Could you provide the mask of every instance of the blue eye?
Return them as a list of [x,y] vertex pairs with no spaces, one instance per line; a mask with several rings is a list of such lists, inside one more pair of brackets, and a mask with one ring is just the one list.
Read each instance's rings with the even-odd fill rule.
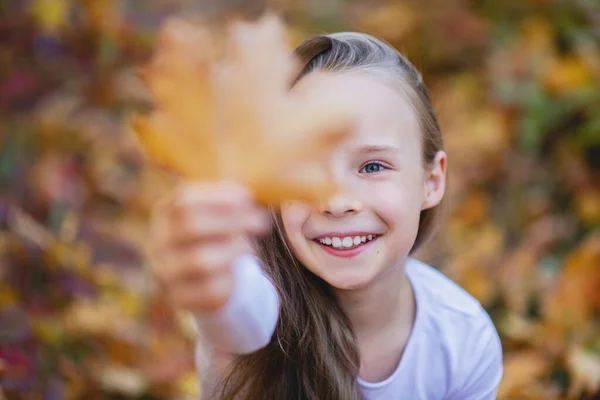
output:
[[369,162],[361,168],[360,173],[364,173],[371,174],[379,172],[385,169],[385,167],[379,163],[375,162]]

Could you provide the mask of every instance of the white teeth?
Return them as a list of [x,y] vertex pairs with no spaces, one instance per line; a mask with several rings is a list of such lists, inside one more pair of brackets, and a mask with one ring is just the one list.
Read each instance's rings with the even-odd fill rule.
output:
[[356,236],[352,237],[350,236],[339,238],[341,237],[327,237],[319,238],[318,241],[322,244],[334,247],[335,248],[351,248],[367,242],[372,240],[378,236],[371,234],[364,236]]
[[338,248],[342,246],[342,241],[341,239],[337,237],[334,237],[331,239],[333,247]]

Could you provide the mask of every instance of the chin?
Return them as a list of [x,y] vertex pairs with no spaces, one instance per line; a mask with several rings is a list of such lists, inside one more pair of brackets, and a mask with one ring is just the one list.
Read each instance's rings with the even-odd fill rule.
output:
[[339,290],[355,290],[362,289],[369,286],[376,278],[376,274],[364,270],[358,271],[345,270],[334,273],[329,271],[316,274],[320,277],[332,287]]
[[321,245],[312,240],[307,241],[303,237],[292,243],[300,260],[306,268],[329,284],[333,288],[340,290],[355,290],[367,287],[373,283],[382,272],[386,270],[387,260],[384,240],[377,240],[360,252],[344,257],[324,251]]

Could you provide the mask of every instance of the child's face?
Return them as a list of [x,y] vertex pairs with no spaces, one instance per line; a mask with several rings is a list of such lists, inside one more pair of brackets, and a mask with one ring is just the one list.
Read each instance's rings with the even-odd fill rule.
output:
[[404,261],[416,238],[421,210],[437,205],[444,194],[446,155],[440,151],[433,166],[425,168],[422,159],[421,135],[417,117],[412,108],[397,90],[375,77],[355,72],[321,74],[317,79],[309,75],[299,82],[296,91],[335,91],[359,100],[356,131],[335,150],[328,160],[328,168],[339,189],[338,193],[319,204],[309,205],[295,200],[280,205],[283,225],[291,246],[299,260],[310,270],[334,287],[341,289],[354,289],[364,287],[384,274],[390,267]]

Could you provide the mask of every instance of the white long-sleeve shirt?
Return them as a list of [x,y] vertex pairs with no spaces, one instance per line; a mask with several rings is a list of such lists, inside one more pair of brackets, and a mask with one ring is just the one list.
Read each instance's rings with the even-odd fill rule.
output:
[[[487,400],[496,398],[497,388],[502,376],[502,351],[499,337],[490,318],[477,300],[436,269],[415,259],[409,258],[406,267],[406,273],[413,288],[416,301],[416,315],[414,325],[400,362],[393,374],[381,382],[373,383],[357,379],[366,400],[391,400],[395,399],[428,400]],[[273,336],[279,313],[279,300],[275,288],[263,273],[256,259],[250,255],[239,258],[234,264],[235,286],[228,303],[219,311],[211,315],[201,315],[196,318],[203,342],[207,342],[214,351],[206,352],[206,346],[197,346],[196,359],[200,375],[206,377],[216,369],[211,365],[220,353],[239,354],[255,351],[265,346]]]

